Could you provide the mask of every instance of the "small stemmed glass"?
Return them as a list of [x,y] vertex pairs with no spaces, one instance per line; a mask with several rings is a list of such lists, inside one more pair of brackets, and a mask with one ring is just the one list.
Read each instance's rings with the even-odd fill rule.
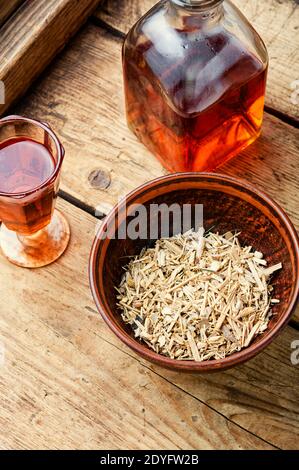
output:
[[64,149],[56,135],[47,123],[19,116],[8,116],[0,120],[0,218],[2,222],[0,232],[0,245],[4,254],[8,260],[19,266],[33,268],[44,266],[56,260],[65,250],[68,244],[70,236],[69,224],[63,214],[55,208],[55,204],[58,192],[61,169],[64,156]]

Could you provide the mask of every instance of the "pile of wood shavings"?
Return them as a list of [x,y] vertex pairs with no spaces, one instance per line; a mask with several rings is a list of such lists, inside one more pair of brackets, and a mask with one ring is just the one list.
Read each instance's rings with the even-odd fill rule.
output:
[[253,251],[251,246],[241,247],[238,238],[238,234],[227,233],[223,235],[210,232],[204,235],[204,229],[197,232],[191,231],[166,239],[158,239],[154,248],[145,249],[126,266],[118,291],[118,304],[122,311],[122,319],[133,327],[135,337],[143,340],[156,352],[174,359],[202,361],[213,359],[221,359],[248,346],[256,336],[266,331],[271,315],[271,304],[279,303],[279,299],[271,299],[272,288],[269,282],[270,276],[282,267],[281,263],[268,268],[261,252]]

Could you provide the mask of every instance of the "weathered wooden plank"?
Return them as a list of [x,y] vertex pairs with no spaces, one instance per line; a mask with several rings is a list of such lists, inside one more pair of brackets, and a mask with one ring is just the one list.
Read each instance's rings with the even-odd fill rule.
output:
[[43,2],[33,0],[26,3],[5,23],[0,32],[1,37],[0,48],[0,79],[5,85],[5,104],[0,99],[0,115],[18,98],[23,95],[32,82],[52,59],[64,46],[69,39],[80,27],[99,3],[99,0],[85,0],[74,2],[70,0],[50,0]]
[[[244,0],[233,0],[260,34],[266,43],[269,52],[270,60],[266,104],[269,106],[293,117],[299,119],[299,34],[299,8],[298,1],[290,0],[279,1],[275,0],[253,0],[244,2]],[[157,2],[156,0],[108,0],[103,7],[98,9],[96,16],[121,32],[126,33],[137,20]],[[294,93],[292,103],[292,83],[295,88],[297,80],[298,94]]]
[[[276,382],[275,373],[271,376],[273,391],[265,392],[269,376],[263,372],[272,369],[271,354],[261,355],[259,374],[255,375],[256,386],[262,387],[257,399],[253,394],[251,401],[245,394],[224,409],[232,419],[226,419],[216,409],[222,407],[220,387],[218,398],[206,405],[207,395],[216,396],[207,379],[203,378],[207,392],[204,400],[194,398],[183,392],[191,378],[182,378],[178,387],[171,384],[165,371],[155,372],[141,362],[119,343],[94,310],[87,279],[87,258],[97,219],[61,200],[59,206],[69,218],[72,230],[71,242],[67,251],[59,261],[45,268],[30,271],[15,267],[0,255],[1,271],[0,340],[5,359],[0,368],[0,449],[37,449],[54,448],[73,449],[176,449],[209,449],[270,449],[271,445],[234,423],[234,409],[238,415],[247,413],[248,423],[244,428],[259,428],[254,420],[257,414],[269,423],[276,419],[277,436],[273,432],[273,441],[292,447],[297,430],[295,425],[289,441],[285,436],[290,433],[290,417],[297,417],[299,400],[290,401],[299,388],[293,377],[287,364],[283,368],[285,340],[281,339],[268,351],[273,354],[282,347],[281,360],[274,363],[282,366]],[[231,385],[228,378],[227,389],[223,388],[223,399],[230,393],[231,399],[240,387],[237,382]],[[250,379],[251,368],[243,368],[239,380]],[[289,385],[279,403],[276,397],[288,379]],[[273,414],[270,410],[270,400],[278,403]],[[262,425],[262,434],[271,436]],[[288,338],[292,338],[293,330],[289,329]]]
[[8,1],[6,0],[0,2],[0,26],[9,18],[11,14],[13,14],[16,10],[24,1],[25,0],[10,0]]

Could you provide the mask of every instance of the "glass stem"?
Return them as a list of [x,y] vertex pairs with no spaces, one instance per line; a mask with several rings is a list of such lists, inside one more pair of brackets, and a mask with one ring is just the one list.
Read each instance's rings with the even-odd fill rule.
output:
[[39,248],[47,244],[49,237],[48,231],[43,228],[34,233],[30,235],[23,235],[17,232],[17,236],[19,240],[25,248],[34,249]]

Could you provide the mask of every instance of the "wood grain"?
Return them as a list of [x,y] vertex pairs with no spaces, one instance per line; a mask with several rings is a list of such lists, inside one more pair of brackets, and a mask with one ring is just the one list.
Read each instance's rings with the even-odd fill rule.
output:
[[23,5],[5,24],[1,29],[0,55],[1,59],[0,66],[0,79],[5,85],[5,104],[0,104],[0,115],[17,99],[24,94],[31,83],[43,70],[47,65],[85,21],[98,4],[100,0],[83,0],[79,2],[70,0],[50,0],[43,2],[32,0]]
[[[292,90],[290,85],[299,79],[299,7],[298,2],[291,0],[278,1],[274,0],[252,0],[244,2],[244,0],[233,0],[234,4],[239,7],[263,38],[268,49],[270,60],[266,104],[271,107],[299,120],[299,85],[297,86],[298,92],[298,98],[297,103],[292,103],[291,98]],[[98,9],[96,16],[117,30],[126,33],[137,20],[157,2],[156,0],[107,0],[103,8]]]
[[[127,128],[124,116],[123,96],[120,59],[121,41],[99,28],[89,24],[71,43],[67,50],[54,63],[50,71],[14,111],[21,114],[29,115],[48,121],[59,134],[66,149],[66,155],[62,179],[62,188],[73,196],[105,213],[118,198],[146,181],[165,173],[161,165],[144,147]],[[299,145],[299,130],[292,127],[271,116],[266,113],[262,137],[258,141],[230,163],[221,168],[222,172],[245,178],[266,191],[282,205],[291,217],[297,228],[299,228],[299,216],[298,212],[299,200],[297,169]],[[106,189],[89,183],[96,171],[102,171],[108,176],[109,184],[104,185]]]
[[[69,218],[72,230],[71,245],[59,261],[43,269],[25,270],[15,267],[0,256],[1,272],[0,340],[5,352],[5,360],[0,369],[0,396],[2,405],[0,413],[0,449],[48,449],[52,448],[75,449],[210,449],[272,449],[271,445],[246,430],[254,426],[249,418],[259,414],[269,423],[276,419],[277,433],[283,437],[272,439],[286,444],[290,416],[297,417],[298,401],[290,402],[290,397],[298,388],[288,388],[280,404],[276,398],[275,375],[271,377],[274,390],[264,394],[263,372],[266,367],[271,369],[271,358],[264,357],[257,381],[262,389],[258,399],[253,397],[248,407],[244,395],[243,413],[247,412],[248,422],[244,427],[234,423],[234,410],[241,415],[240,405],[232,403],[225,409],[228,419],[216,410],[225,405],[213,401],[207,405],[204,400],[192,397],[183,390],[190,380],[186,377],[177,387],[171,384],[165,371],[154,371],[122,347],[95,311],[87,280],[87,261],[90,244],[94,234],[96,219],[60,199],[59,206]],[[287,361],[285,346],[294,333],[289,328],[286,339],[277,343],[282,348],[281,361]],[[278,377],[277,385],[289,379],[290,367],[284,367]],[[270,407],[270,400],[276,400],[275,416],[266,409]],[[287,441],[288,446],[293,446],[297,428],[294,424],[291,440]],[[250,369],[243,369],[243,374],[250,373]],[[215,397],[216,391],[210,390],[211,396]],[[295,380],[293,374],[290,378],[292,385]],[[223,388],[223,399],[228,394]]]
[[6,1],[8,0],[2,0],[0,3],[0,26],[2,26],[5,21],[11,16],[24,1],[25,0],[12,0]]
[[[198,377],[172,373],[150,365],[138,358],[115,338],[98,315],[89,291],[87,276],[87,261],[97,219],[61,199],[59,205],[69,218],[72,231],[71,244],[64,256],[56,263],[40,270],[29,271],[14,267],[1,256],[0,293],[0,351],[4,346],[5,362],[0,368],[0,448],[131,449],[217,448],[238,449],[299,448],[299,405],[298,366],[292,366],[290,359],[292,342],[298,339],[298,331],[289,326],[269,348],[249,363],[224,373]],[[89,24],[70,44],[38,83],[13,111],[47,120],[59,134],[67,150],[61,186],[68,195],[105,213],[118,197],[143,182],[164,172],[161,166],[127,130],[123,115],[120,57],[121,41],[95,26]],[[245,177],[264,189],[285,207],[299,229],[297,180],[298,131],[266,114],[263,136],[245,153],[223,168],[225,172]]]

